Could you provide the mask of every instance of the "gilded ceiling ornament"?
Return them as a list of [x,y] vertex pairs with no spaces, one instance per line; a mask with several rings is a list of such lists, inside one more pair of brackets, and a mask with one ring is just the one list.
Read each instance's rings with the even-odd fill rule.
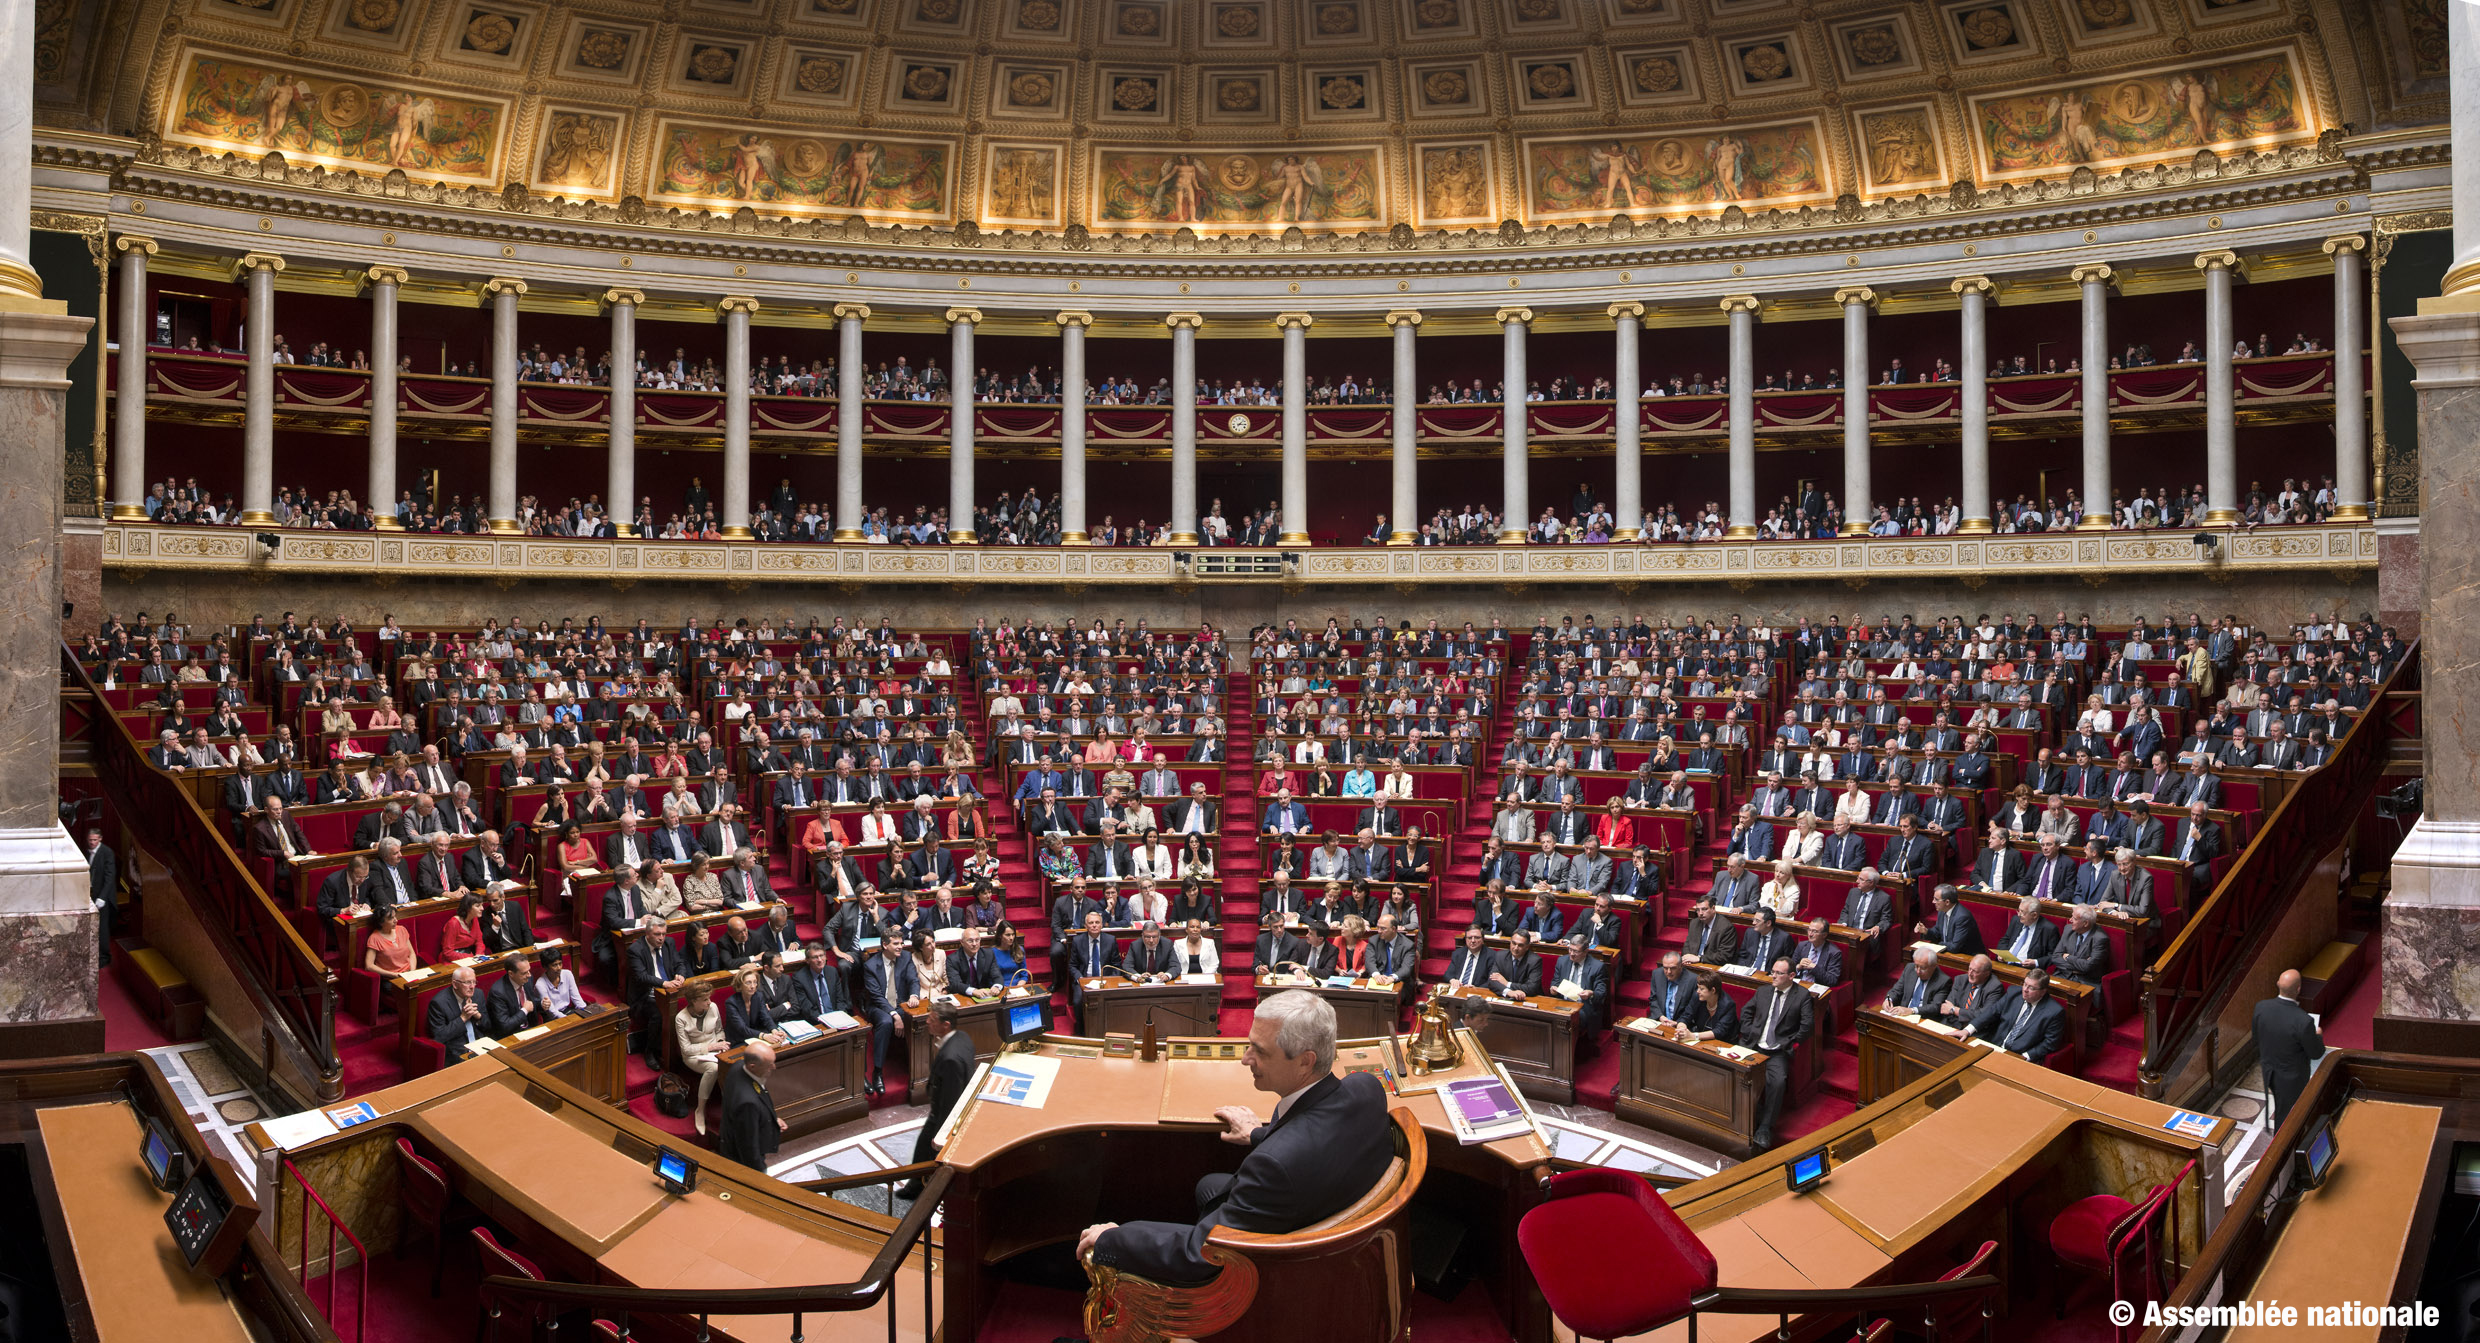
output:
[[1232,79],[1219,82],[1217,98],[1218,105],[1227,112],[1239,113],[1256,111],[1262,106],[1262,94],[1258,82],[1248,79]]
[[795,78],[796,86],[806,92],[823,95],[831,95],[840,91],[845,78],[845,64],[840,60],[825,56],[810,56],[802,59],[796,70]]
[[1855,65],[1863,68],[1894,63],[1901,59],[1901,43],[1891,27],[1876,26],[1853,31],[1848,38],[1848,51]]
[[2079,0],[2078,11],[2087,29],[2104,30],[2128,25],[2134,21],[2134,9],[2131,0]]
[[1325,80],[1320,87],[1321,102],[1330,109],[1341,110],[1359,107],[1365,103],[1365,89],[1361,80],[1355,77],[1337,76]]
[[1155,106],[1158,96],[1158,89],[1153,81],[1140,78],[1124,78],[1114,86],[1113,101],[1122,110],[1131,112],[1150,110]]
[[1622,13],[1633,14],[1644,14],[1658,12],[1664,8],[1664,0],[1618,0],[1618,8]]
[[366,31],[384,32],[392,28],[403,11],[401,0],[354,0],[347,10],[347,21],[352,27]]
[[1055,92],[1054,80],[1048,75],[1036,71],[1017,74],[1008,84],[1013,105],[1024,107],[1047,107],[1052,104]]
[[1260,17],[1256,9],[1249,6],[1228,6],[1220,9],[1217,15],[1217,26],[1224,36],[1237,39],[1254,36],[1259,32],[1261,24]]
[[1460,10],[1455,0],[1420,0],[1415,9],[1416,19],[1423,28],[1451,27],[1460,21]]
[[1020,27],[1035,31],[1056,31],[1061,19],[1061,10],[1055,0],[1026,0],[1018,9],[1018,23]]
[[1519,19],[1534,22],[1554,20],[1560,17],[1562,10],[1560,0],[1517,0],[1516,12]]
[[1777,44],[1767,43],[1749,47],[1743,51],[1740,61],[1742,70],[1749,80],[1756,83],[1769,82],[1786,77],[1790,72],[1790,62],[1783,48]]
[[862,0],[811,0],[819,12],[835,15],[850,15],[858,12]]
[[709,83],[730,83],[734,77],[737,66],[737,53],[727,48],[707,46],[695,49],[688,60],[687,73],[692,79]]
[[1258,183],[1261,173],[1260,167],[1256,160],[1246,155],[1231,155],[1223,159],[1215,168],[1215,175],[1218,182],[1228,190],[1235,192],[1247,191]]
[[1469,100],[1470,90],[1468,80],[1463,72],[1456,70],[1439,70],[1428,73],[1423,80],[1424,95],[1434,104],[1462,104]]
[[2009,45],[2015,38],[2016,28],[2007,12],[1995,6],[1974,11],[1959,18],[1959,27],[1968,44],[1978,50],[1990,50]]
[[575,54],[576,63],[587,68],[608,70],[620,68],[626,60],[630,45],[629,35],[618,31],[602,29],[588,29],[581,35]]
[[946,97],[951,78],[946,70],[931,66],[916,66],[908,70],[904,79],[904,86],[908,96],[917,100],[938,101]]
[[945,24],[954,22],[959,12],[958,0],[917,0],[916,17],[926,21]]
[[794,175],[805,178],[814,177],[828,168],[831,158],[830,152],[821,141],[805,138],[792,141],[783,146],[783,160]]
[[1349,4],[1336,3],[1321,6],[1316,12],[1316,21],[1320,32],[1330,36],[1340,36],[1359,31],[1359,17],[1357,9]]
[[1118,15],[1118,31],[1124,35],[1146,37],[1154,36],[1160,29],[1161,16],[1155,8],[1149,5],[1128,5],[1121,8]]
[[329,88],[321,97],[320,110],[326,121],[341,130],[360,126],[368,116],[371,104],[367,93],[356,84],[340,83]]
[[1534,66],[1528,74],[1527,83],[1535,96],[1543,98],[1565,98],[1574,93],[1574,73],[1564,64],[1551,63]]
[[466,48],[488,54],[502,54],[508,50],[516,33],[516,24],[506,16],[493,13],[476,12],[465,28],[464,43]]
[[1669,55],[1649,55],[1636,60],[1630,69],[1636,89],[1645,94],[1659,94],[1677,90],[1681,85],[1681,74],[1677,61]]

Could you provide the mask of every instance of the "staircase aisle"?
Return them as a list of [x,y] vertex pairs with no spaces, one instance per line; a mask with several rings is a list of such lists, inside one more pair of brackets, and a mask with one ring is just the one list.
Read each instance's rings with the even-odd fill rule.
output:
[[1226,671],[1222,701],[1226,731],[1224,742],[1225,769],[1216,864],[1220,887],[1223,942],[1220,950],[1224,985],[1222,1017],[1223,1033],[1246,1035],[1257,995],[1252,970],[1260,905],[1257,893],[1262,872],[1257,839],[1260,811],[1255,799],[1253,689],[1249,664],[1244,660],[1239,671]]

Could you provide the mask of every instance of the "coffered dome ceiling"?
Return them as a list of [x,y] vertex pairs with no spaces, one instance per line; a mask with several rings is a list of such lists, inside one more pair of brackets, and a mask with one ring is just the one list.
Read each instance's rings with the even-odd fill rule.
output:
[[165,147],[339,171],[620,206],[622,217],[670,209],[978,230],[1316,234],[1687,218],[1980,189],[2307,145],[2328,129],[2443,117],[2445,0],[1969,0],[1889,5],[1877,0],[315,0],[40,0],[38,114],[55,125],[156,137]]

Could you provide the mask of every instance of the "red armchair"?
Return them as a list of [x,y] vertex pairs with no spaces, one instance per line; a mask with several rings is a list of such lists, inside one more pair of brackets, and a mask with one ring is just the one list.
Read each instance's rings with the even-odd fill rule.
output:
[[1696,1299],[1716,1288],[1719,1267],[1713,1255],[1645,1179],[1617,1170],[1589,1169],[1556,1174],[1545,1182],[1548,1200],[1525,1215],[1518,1227],[1519,1247],[1551,1310],[1581,1337],[1612,1339],[1643,1333],[1687,1315]]

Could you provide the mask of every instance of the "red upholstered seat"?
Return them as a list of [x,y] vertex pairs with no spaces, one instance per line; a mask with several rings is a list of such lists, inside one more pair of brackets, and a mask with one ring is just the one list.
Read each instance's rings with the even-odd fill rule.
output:
[[2108,1271],[2111,1267],[2110,1234],[2138,1206],[2114,1195],[2095,1194],[2071,1204],[2054,1218],[2049,1233],[2053,1252],[2067,1265],[2097,1273]]
[[1718,1266],[1710,1251],[1645,1181],[1624,1171],[1588,1170],[1557,1174],[1548,1183],[1548,1201],[1528,1213],[1518,1225],[1519,1245],[1552,1312],[1582,1337],[1610,1339],[1644,1332],[1686,1315],[1693,1300],[1716,1287]]

